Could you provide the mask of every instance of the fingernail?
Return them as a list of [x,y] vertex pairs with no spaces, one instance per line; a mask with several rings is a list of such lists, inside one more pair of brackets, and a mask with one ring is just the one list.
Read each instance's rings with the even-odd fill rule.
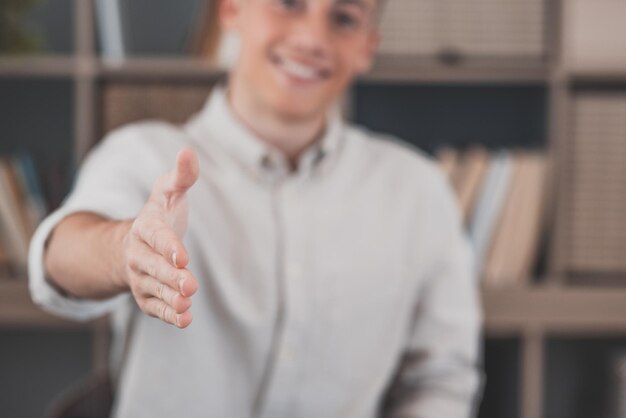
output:
[[178,283],[180,292],[183,296],[186,296],[184,290],[184,288],[185,278],[181,278]]
[[180,315],[176,315],[176,326],[180,328],[181,327],[180,322]]
[[172,259],[174,266],[177,266],[177,254],[175,250],[172,255]]

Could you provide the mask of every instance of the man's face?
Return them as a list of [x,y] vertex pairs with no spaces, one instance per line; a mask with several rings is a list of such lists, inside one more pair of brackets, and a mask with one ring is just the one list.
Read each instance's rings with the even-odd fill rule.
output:
[[377,0],[224,0],[221,8],[222,22],[226,28],[238,32],[241,42],[241,56],[231,75],[240,81],[258,105],[289,119],[300,119],[320,116],[344,91],[355,76],[369,69],[377,42],[377,33],[375,27]]

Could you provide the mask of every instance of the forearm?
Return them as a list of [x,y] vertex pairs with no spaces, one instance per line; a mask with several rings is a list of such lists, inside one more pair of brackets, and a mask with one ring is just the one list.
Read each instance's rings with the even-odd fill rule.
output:
[[58,224],[49,239],[44,255],[44,265],[47,279],[56,287],[75,298],[96,299],[103,299],[111,297],[128,290],[128,286],[124,277],[124,266],[122,252],[123,242],[132,225],[132,221],[112,221],[92,213],[77,213],[66,218]]

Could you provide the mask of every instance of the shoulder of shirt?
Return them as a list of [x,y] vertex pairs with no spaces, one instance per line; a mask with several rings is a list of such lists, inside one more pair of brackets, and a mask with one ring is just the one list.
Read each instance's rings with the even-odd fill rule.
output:
[[415,146],[392,135],[388,134],[373,132],[361,126],[347,124],[347,139],[353,145],[352,149],[369,168],[379,168],[391,173],[395,173],[408,180],[415,179],[422,183],[426,182],[430,184],[435,183],[447,182],[445,175],[436,160],[424,151]]
[[[363,163],[361,170],[364,176],[371,175],[387,176],[387,181],[382,184],[392,185],[394,191],[393,196],[413,196],[413,201],[420,206],[425,205],[430,208],[431,219],[453,219],[458,222],[460,215],[458,204],[451,183],[437,161],[424,151],[409,143],[401,140],[393,135],[374,133],[362,127],[351,125],[348,129],[347,140],[352,143],[352,154],[361,154],[357,159]],[[433,221],[432,225],[442,225]]]

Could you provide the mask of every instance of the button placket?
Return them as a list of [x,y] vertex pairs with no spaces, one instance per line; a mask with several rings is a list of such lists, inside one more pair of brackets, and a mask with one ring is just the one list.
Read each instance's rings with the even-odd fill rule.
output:
[[306,304],[304,299],[305,293],[303,282],[303,276],[304,272],[301,263],[298,234],[301,227],[301,212],[298,200],[298,188],[302,187],[295,177],[283,182],[277,189],[277,202],[280,208],[281,220],[283,228],[283,249],[281,271],[281,286],[283,286],[283,316],[276,349],[276,360],[273,365],[272,376],[268,383],[267,394],[262,410],[262,417],[290,416],[291,400],[297,395],[293,391],[297,386],[302,359],[300,354],[302,349],[303,334],[306,328]]

